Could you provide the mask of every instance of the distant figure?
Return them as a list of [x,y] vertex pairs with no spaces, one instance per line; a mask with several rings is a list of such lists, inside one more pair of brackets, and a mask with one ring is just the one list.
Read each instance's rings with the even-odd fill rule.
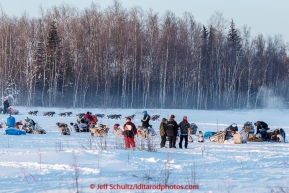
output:
[[264,140],[267,136],[267,130],[269,130],[268,125],[268,124],[262,121],[258,121],[253,124],[256,126],[256,136],[259,132]]
[[167,119],[165,118],[163,118],[161,122],[159,130],[160,132],[161,140],[160,147],[163,148],[167,146],[165,146],[167,134]]
[[89,119],[91,119],[91,115],[89,111],[87,111],[87,112],[83,117],[83,118],[91,120]]
[[84,122],[85,123],[88,125],[90,122],[91,124],[91,118],[92,120],[91,115],[91,113],[89,111],[83,116]]
[[187,150],[188,142],[188,134],[191,128],[191,127],[187,120],[187,116],[184,116],[183,119],[184,120],[179,123],[180,130],[180,134],[181,132],[180,137],[179,148],[182,149],[182,144],[184,138],[185,140],[185,147]]
[[268,124],[262,121],[258,121],[253,124],[257,127],[256,130],[256,134],[261,133],[265,131],[269,130],[268,125]]
[[123,127],[124,128],[124,132],[123,132],[125,144],[126,149],[127,149],[131,147],[134,149],[135,149],[135,144],[134,137],[137,133],[137,130],[134,123],[131,122],[131,118],[130,117],[126,117],[126,122]]
[[6,99],[3,104],[4,108],[4,112],[2,113],[6,114],[9,107],[10,107],[10,103],[9,105],[8,99]]
[[173,115],[171,115],[169,121],[167,123],[167,134],[169,142],[169,148],[176,148],[175,143],[176,145],[176,138],[178,133],[178,129],[179,125],[177,123],[174,119],[175,119],[175,116]]
[[150,117],[146,110],[143,111],[144,116],[142,120],[141,119],[142,125],[142,127],[145,129],[146,133],[146,140],[148,138],[149,130],[149,123]]

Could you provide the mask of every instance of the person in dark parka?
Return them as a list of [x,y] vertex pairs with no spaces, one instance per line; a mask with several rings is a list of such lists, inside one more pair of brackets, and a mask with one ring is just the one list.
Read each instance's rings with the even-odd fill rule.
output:
[[145,129],[146,133],[146,138],[145,136],[146,140],[150,131],[149,130],[149,125],[150,117],[146,110],[143,111],[144,116],[142,120],[141,119],[143,129]]
[[269,130],[268,125],[268,124],[262,121],[258,121],[253,124],[256,126],[256,131],[257,129],[256,134],[261,133],[262,130],[267,130],[265,131]]
[[182,148],[182,144],[184,138],[185,140],[185,148],[187,148],[188,144],[188,133],[191,127],[187,120],[187,116],[184,116],[183,119],[183,121],[179,123],[180,131],[180,137],[179,148]]
[[167,119],[165,118],[163,118],[161,122],[159,130],[160,130],[161,141],[160,146],[161,148],[165,147],[167,132]]
[[167,135],[169,139],[169,148],[176,148],[175,143],[176,145],[176,139],[178,131],[179,124],[178,126],[177,122],[173,119],[175,119],[175,116],[173,115],[171,115],[169,120],[167,124]]
[[6,114],[8,109],[10,106],[10,105],[7,99],[6,99],[3,104],[4,108],[4,110],[3,114]]
[[262,121],[258,121],[253,124],[256,126],[256,136],[259,132],[261,135],[263,140],[268,140],[269,137],[267,131],[268,129],[269,131],[268,124]]

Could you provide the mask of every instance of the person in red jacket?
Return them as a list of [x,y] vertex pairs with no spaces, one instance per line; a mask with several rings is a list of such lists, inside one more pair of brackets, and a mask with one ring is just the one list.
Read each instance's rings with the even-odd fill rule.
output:
[[137,133],[137,130],[135,124],[131,122],[131,118],[130,117],[126,117],[126,123],[124,125],[123,129],[124,129],[123,133],[126,147],[126,149],[131,147],[130,146],[134,149],[135,147],[134,135],[138,134]]
[[90,123],[92,124],[96,124],[98,121],[97,117],[93,115],[91,115]]
[[88,119],[89,119],[90,121],[91,117],[89,110],[83,117],[83,118]]
[[96,124],[98,122],[97,118],[93,115],[92,114],[91,112],[87,112],[83,117],[85,119],[89,120],[89,123],[92,125]]

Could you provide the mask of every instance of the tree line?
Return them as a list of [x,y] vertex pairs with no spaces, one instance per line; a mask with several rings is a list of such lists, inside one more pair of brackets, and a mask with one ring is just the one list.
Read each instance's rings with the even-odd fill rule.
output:
[[166,108],[211,109],[261,108],[274,104],[284,108],[288,102],[289,65],[288,48],[282,37],[277,35],[265,37],[261,34],[255,37],[251,36],[249,27],[236,28],[233,20],[227,21],[220,12],[216,12],[211,16],[207,26],[195,21],[192,13],[184,13],[182,17],[177,17],[173,12],[169,11],[161,15],[150,10],[146,11],[137,6],[126,10],[117,0],[111,5],[102,10],[95,4],[81,11],[75,7],[64,5],[44,10],[40,8],[41,16],[37,18],[30,18],[24,13],[21,17],[9,16],[2,11],[0,17],[0,90],[2,98],[9,97],[13,105],[53,107],[88,107],[111,108]]

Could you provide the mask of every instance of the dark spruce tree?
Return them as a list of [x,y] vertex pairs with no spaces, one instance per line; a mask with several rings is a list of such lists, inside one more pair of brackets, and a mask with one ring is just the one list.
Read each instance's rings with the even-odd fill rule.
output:
[[50,27],[47,39],[47,52],[48,72],[48,105],[49,107],[57,105],[57,99],[59,87],[58,79],[60,75],[59,69],[60,63],[61,54],[60,41],[57,31],[57,26],[55,21],[51,21]]
[[231,24],[230,22],[230,27],[227,38],[227,45],[226,54],[227,58],[226,62],[227,62],[225,71],[224,76],[225,74],[225,83],[224,96],[225,101],[223,101],[226,108],[236,108],[237,101],[238,85],[238,73],[240,69],[240,58],[241,44],[240,37],[234,23],[232,18]]
[[35,101],[34,105],[39,106],[44,106],[48,105],[44,102],[47,100],[46,94],[48,89],[47,88],[47,75],[48,70],[47,66],[47,62],[46,47],[44,38],[42,21],[40,19],[38,29],[39,27],[38,34],[38,38],[36,54],[36,65],[37,69],[36,74],[36,78],[35,89],[37,94],[35,96]]

